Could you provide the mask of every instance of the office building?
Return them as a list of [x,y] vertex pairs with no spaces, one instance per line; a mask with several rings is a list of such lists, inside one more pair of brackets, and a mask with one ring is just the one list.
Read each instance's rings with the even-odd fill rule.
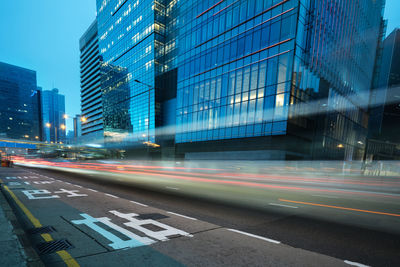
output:
[[89,138],[102,139],[103,133],[102,97],[100,83],[100,59],[98,43],[97,26],[97,21],[94,21],[82,36],[79,41],[80,51],[80,68],[81,90],[81,112],[83,120],[82,123],[82,136]]
[[[175,154],[190,159],[230,158],[235,159],[304,159],[319,158],[352,160],[361,159],[364,153],[368,122],[368,103],[376,52],[381,26],[384,1],[322,1],[306,0],[258,1],[254,0],[162,1],[103,1],[97,0],[99,47],[105,66],[120,69],[124,74],[112,82],[105,74],[103,90],[122,90],[124,96],[108,105],[104,103],[104,111],[125,101],[123,116],[115,117],[111,121],[123,121],[128,130],[123,134],[139,141],[158,142],[159,135],[174,135]],[[121,132],[119,124],[108,128],[108,121],[105,125],[105,136]],[[176,111],[175,117],[170,115],[171,111]],[[176,124],[175,128],[167,126]]]
[[57,88],[50,90],[46,90],[42,91],[42,110],[43,132],[43,141],[56,143],[65,142],[66,135],[65,114],[65,96],[60,94]]
[[0,62],[0,137],[4,138],[21,139],[40,141],[41,139],[41,121],[40,91],[38,91],[36,79],[36,71]]
[[73,136],[75,140],[81,136],[82,136],[82,116],[80,115],[76,115],[73,119]]
[[381,90],[386,91],[382,121],[380,129],[379,140],[396,143],[400,143],[400,120],[400,29],[396,28],[393,32],[388,35],[383,44],[383,49],[382,64],[380,76],[380,80]]

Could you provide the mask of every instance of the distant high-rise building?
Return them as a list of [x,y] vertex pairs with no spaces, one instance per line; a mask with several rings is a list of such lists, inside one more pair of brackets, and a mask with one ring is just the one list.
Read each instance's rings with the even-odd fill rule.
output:
[[0,62],[0,137],[3,137],[15,139],[25,139],[38,141],[41,140],[41,125],[40,120],[41,116],[40,99],[40,91],[38,91],[36,79],[36,71],[31,70],[16,66]]
[[73,126],[74,130],[73,131],[74,139],[76,139],[82,136],[82,116],[80,115],[76,115],[73,119]]
[[43,141],[52,142],[65,142],[66,133],[65,116],[65,96],[60,94],[57,88],[50,90],[46,90],[42,91],[42,112],[43,130],[44,134]]
[[[298,159],[321,158],[357,160],[363,157],[367,132],[369,91],[371,86],[377,45],[381,27],[384,0],[368,1],[334,1],[300,0],[264,1],[253,0],[223,1],[216,0],[204,1],[155,1],[149,0],[139,1],[97,0],[99,48],[104,67],[119,70],[119,75],[103,73],[102,84],[104,108],[112,116],[105,120],[105,135],[111,136],[123,134],[133,140],[158,143],[159,136],[173,136],[177,155],[192,159],[210,158],[265,159]],[[112,110],[118,106],[124,108],[113,115]]]
[[102,96],[100,84],[100,58],[98,42],[97,27],[97,21],[96,19],[82,36],[79,41],[80,49],[81,97],[81,114],[83,119],[82,124],[82,136],[99,139],[103,137],[103,119]]
[[400,61],[400,29],[398,28],[387,36],[383,43],[382,61],[379,67],[380,69],[377,88],[374,89],[379,92],[379,101],[378,106],[371,110],[375,119],[374,128],[370,130],[373,132],[372,138],[395,143],[400,143]]

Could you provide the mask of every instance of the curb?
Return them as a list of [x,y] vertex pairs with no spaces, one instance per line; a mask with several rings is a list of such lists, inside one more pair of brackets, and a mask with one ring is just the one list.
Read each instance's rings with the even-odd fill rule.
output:
[[16,236],[18,240],[20,253],[24,257],[23,261],[26,266],[33,267],[41,267],[45,266],[33,247],[28,235],[23,228],[21,224],[21,219],[15,206],[10,201],[10,197],[4,190],[3,183],[0,179],[1,194],[0,192],[0,208],[4,211],[5,217],[9,222],[13,228],[12,231]]

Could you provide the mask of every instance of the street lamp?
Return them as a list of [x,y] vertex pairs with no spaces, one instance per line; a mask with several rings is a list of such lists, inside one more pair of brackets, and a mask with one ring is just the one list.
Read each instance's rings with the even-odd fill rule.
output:
[[[155,88],[154,87],[141,81],[137,79],[135,79],[134,82],[141,84],[142,84],[148,87],[148,119],[147,124],[148,122],[147,129],[147,137],[148,141],[146,145],[147,145],[147,154],[149,154],[149,144],[148,144],[150,141],[150,99],[151,89]],[[141,136],[146,137],[146,135],[144,134]]]
[[[57,135],[58,129],[56,125],[54,126],[55,134],[55,143],[58,143],[58,140]],[[67,127],[63,124],[62,124],[58,127],[60,127],[60,129],[64,131],[66,128]],[[51,123],[46,123],[45,126],[50,129],[51,127]]]
[[[148,128],[147,131],[148,129],[147,137],[149,142],[150,140],[149,141],[150,136],[150,131],[149,133],[150,127],[150,95],[151,91],[150,90],[154,88],[154,87],[141,81],[137,79],[133,80],[137,83],[138,83],[142,84],[148,87],[148,126],[147,124]],[[142,136],[145,137],[145,136],[146,135]]]

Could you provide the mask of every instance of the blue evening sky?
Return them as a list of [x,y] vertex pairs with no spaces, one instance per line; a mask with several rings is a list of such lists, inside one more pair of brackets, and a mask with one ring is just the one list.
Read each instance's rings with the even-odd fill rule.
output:
[[[66,113],[72,116],[80,113],[79,53],[79,39],[84,32],[94,19],[96,10],[95,0],[0,0],[0,61],[35,70],[37,74],[38,85],[47,90],[57,87],[66,97]],[[400,0],[387,0],[385,17],[389,19],[387,33],[391,32],[395,27],[400,27]],[[72,119],[68,119],[67,123],[68,129],[72,129]]]

